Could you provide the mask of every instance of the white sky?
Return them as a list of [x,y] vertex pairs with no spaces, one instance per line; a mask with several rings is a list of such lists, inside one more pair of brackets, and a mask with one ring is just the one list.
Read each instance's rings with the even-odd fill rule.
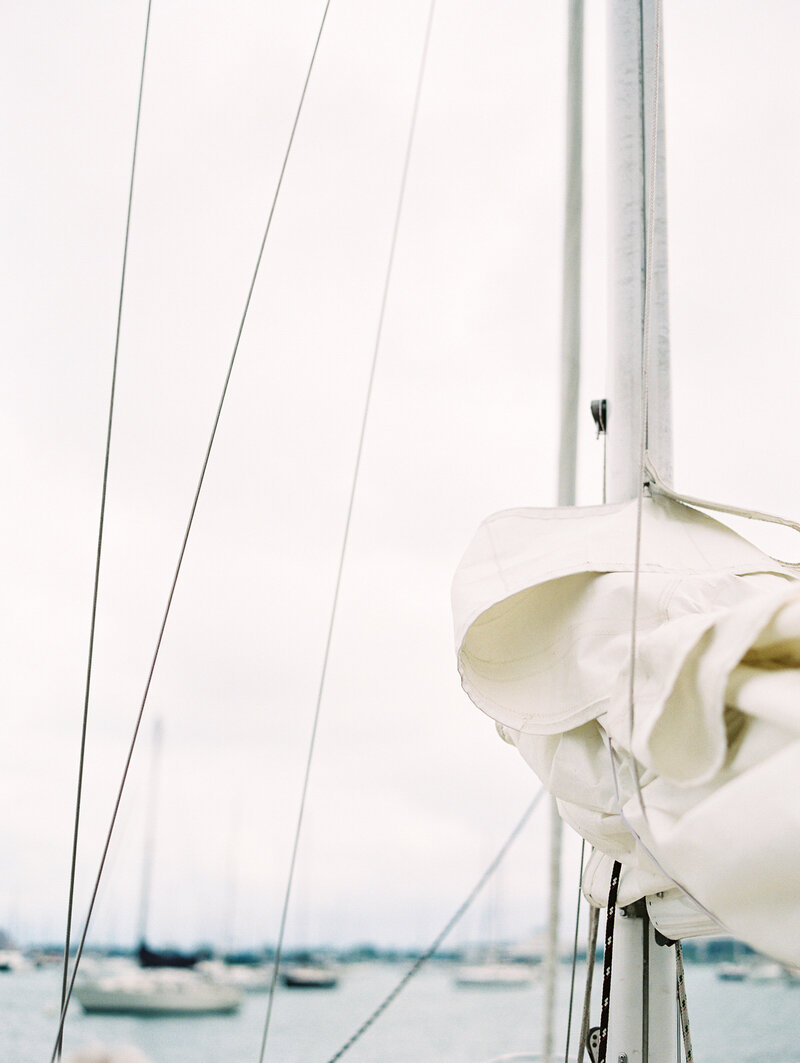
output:
[[[506,506],[554,504],[567,5],[543,0],[439,0],[325,694],[288,940],[426,942],[451,914],[535,791],[536,779],[459,690],[452,643],[448,588],[458,559],[482,517]],[[159,715],[166,731],[150,936],[156,941],[256,944],[275,937],[314,705],[427,9],[427,0],[333,0],[258,283],[148,705],[144,738]],[[104,441],[145,3],[33,1],[6,9],[2,39],[2,337],[3,609],[4,703],[0,764],[0,920],[23,939],[58,939],[63,931]],[[77,912],[82,919],[222,381],[322,8],[319,0],[154,1],[123,323],[88,747]],[[799,166],[797,65],[800,7],[793,0],[665,0],[665,35],[676,483],[684,491],[793,515],[800,513],[797,467]],[[603,394],[605,337],[603,5],[588,3],[584,359],[580,502],[600,499],[600,458],[587,402]],[[137,913],[148,758],[148,741],[138,750],[91,939],[132,941]],[[544,921],[546,816],[539,813],[492,891],[496,933],[523,937]],[[487,904],[465,923],[462,938],[487,932]]]

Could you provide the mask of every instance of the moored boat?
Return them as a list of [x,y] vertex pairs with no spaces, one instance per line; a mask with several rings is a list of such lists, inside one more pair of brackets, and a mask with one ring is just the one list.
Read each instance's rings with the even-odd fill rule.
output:
[[219,1014],[231,1014],[237,1011],[241,1003],[241,994],[236,987],[220,984],[189,969],[164,969],[133,970],[85,980],[76,984],[74,992],[84,1012],[92,1014],[135,1015],[156,1017]]
[[463,967],[457,971],[454,981],[456,986],[467,988],[512,988],[529,986],[536,978],[536,970],[527,964],[495,962],[495,963],[475,964]]
[[719,980],[733,982],[742,982],[748,979],[749,975],[749,969],[745,964],[729,963],[724,963],[719,965],[716,973]]
[[337,974],[332,968],[310,964],[306,965],[289,966],[281,974],[281,982],[286,988],[307,989],[331,989],[337,987],[339,979]]

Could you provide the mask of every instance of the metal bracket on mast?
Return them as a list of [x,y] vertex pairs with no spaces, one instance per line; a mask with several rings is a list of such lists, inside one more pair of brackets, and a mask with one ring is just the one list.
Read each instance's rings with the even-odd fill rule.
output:
[[591,401],[591,412],[597,431],[597,439],[601,434],[605,434],[607,430],[607,401],[603,399]]

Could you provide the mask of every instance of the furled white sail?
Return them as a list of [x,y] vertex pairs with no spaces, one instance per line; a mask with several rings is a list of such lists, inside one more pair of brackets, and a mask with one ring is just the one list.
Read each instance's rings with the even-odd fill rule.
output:
[[599,507],[508,511],[485,520],[456,573],[453,596],[459,668],[464,688],[476,705],[489,715],[555,795],[564,818],[597,849],[585,874],[585,892],[595,904],[605,903],[611,860],[623,861],[620,904],[681,886],[731,933],[786,963],[800,960],[800,573],[770,558],[726,526],[696,510],[664,498],[643,499],[632,731],[629,709],[636,501]]

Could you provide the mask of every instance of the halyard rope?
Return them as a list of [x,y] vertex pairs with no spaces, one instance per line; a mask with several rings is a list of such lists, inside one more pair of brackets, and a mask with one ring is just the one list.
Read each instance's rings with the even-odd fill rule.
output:
[[468,909],[480,891],[501,863],[509,849],[524,827],[546,790],[543,786],[533,799],[492,861],[481,876],[462,904],[429,946],[418,958],[398,983],[355,1032],[326,1063],[336,1063],[367,1031],[394,1000],[427,960],[433,956],[448,935]]
[[246,319],[295,135],[331,0],[327,0],[322,17],[291,130],[240,321],[211,432],[181,545],[143,695],[123,771],[89,904],[66,995],[61,1011],[56,1042],[51,1060],[55,1060],[62,1035],[65,1020],[106,860],[142,719],[188,541],[207,469]]
[[[72,849],[70,869],[61,997],[62,1014],[66,1007],[76,871],[87,732],[99,585],[113,420],[122,314],[124,297],[135,176],[152,1],[148,0],[132,155],[118,303],[104,461],[91,612],[77,783]],[[63,1018],[59,1028],[56,1050],[57,1057],[61,1058],[63,1039]]]
[[[641,382],[639,472],[637,499],[631,632],[628,718],[628,747],[631,752],[632,775],[643,817],[647,820],[636,761],[632,751],[633,743],[638,608],[641,561],[642,518],[647,456],[649,407],[648,375],[654,258],[658,145],[658,132],[661,32],[661,0],[655,0],[655,33],[653,65],[653,93],[649,179],[649,192],[645,231],[645,274],[640,376]],[[643,0],[640,5],[642,42],[644,31]],[[642,112],[642,143],[645,151],[644,106]],[[642,43],[642,65],[644,65],[644,47]]]
[[306,800],[334,627],[355,498],[358,482],[371,398],[379,353],[407,182],[435,9],[435,0],[431,0],[428,15],[397,202],[381,301],[354,468],[323,657],[303,783],[272,971],[259,1059],[259,1063],[264,1060],[280,962]]
[[[800,523],[783,517],[752,509],[744,508],[702,499],[693,496],[681,494],[672,489],[662,479],[648,454],[645,467],[648,483],[651,493],[660,494],[671,499],[697,508],[720,512],[747,519],[784,526],[800,533]],[[782,565],[792,568],[800,568],[796,562],[778,561]]]
[[679,1011],[679,1018],[684,1047],[685,1063],[693,1063],[693,1055],[685,983],[685,975],[681,942],[677,941],[675,945],[678,1005]]

